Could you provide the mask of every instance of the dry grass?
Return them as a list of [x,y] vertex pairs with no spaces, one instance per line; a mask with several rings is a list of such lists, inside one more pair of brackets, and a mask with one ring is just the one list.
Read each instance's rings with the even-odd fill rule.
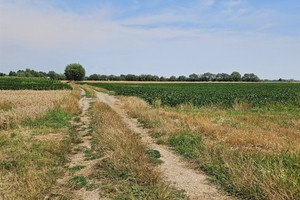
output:
[[0,129],[7,128],[12,124],[18,123],[22,120],[33,120],[43,115],[48,111],[54,108],[70,95],[70,91],[63,90],[61,91],[42,91],[20,90],[17,91],[13,90],[0,90],[0,97],[1,95],[0,103],[0,107],[11,107],[7,110],[0,110]]
[[[162,107],[158,106],[152,107],[144,101],[135,97],[121,97],[123,108],[127,109],[130,115],[138,118],[142,121],[149,121],[154,125],[153,130],[155,132],[163,132],[172,133],[185,128],[197,132],[201,132],[205,136],[211,139],[224,142],[233,147],[242,147],[247,149],[276,152],[285,151],[300,151],[300,138],[299,115],[292,117],[289,115],[281,115],[277,114],[271,115],[270,113],[260,114],[249,112],[247,113],[243,111],[248,107],[244,105],[236,106],[237,112],[234,113],[214,107],[208,107],[198,108],[188,105],[182,105],[176,108]],[[286,126],[282,126],[283,122]]]
[[[50,189],[55,183],[56,179],[64,172],[62,167],[67,161],[66,156],[70,153],[73,141],[76,136],[69,122],[73,113],[78,113],[78,91],[80,95],[80,90],[76,90],[71,92],[63,91],[7,91],[5,98],[9,100],[13,106],[12,111],[20,106],[28,109],[30,108],[39,110],[39,112],[29,112],[22,117],[28,117],[33,121],[29,121],[11,129],[4,130],[0,130],[0,199],[43,199]],[[40,110],[39,107],[44,106],[45,102],[48,107]],[[14,120],[13,122],[24,119],[20,117]],[[6,92],[1,91],[2,95]]]
[[[130,199],[140,198],[147,199],[174,199],[178,198],[174,194],[162,181],[159,173],[155,169],[154,164],[149,161],[149,157],[145,152],[145,148],[141,143],[136,133],[132,132],[122,120],[120,116],[113,111],[109,106],[98,101],[93,108],[93,118],[95,127],[95,131],[93,135],[96,150],[103,152],[107,155],[106,159],[102,160],[97,166],[96,176],[105,184],[101,187],[104,193],[103,195],[112,198],[126,199],[130,197]],[[105,193],[108,187],[110,192]]]
[[226,110],[215,107],[208,107],[198,108],[187,105],[178,106],[177,108],[161,107],[158,102],[151,106],[141,99],[134,97],[120,97],[121,103],[124,109],[133,117],[137,118],[155,133],[165,133],[167,135],[159,138],[167,143],[168,138],[181,132],[188,132],[194,134],[200,134],[202,137],[203,146],[201,151],[187,152],[185,153],[193,153],[193,161],[196,168],[200,168],[204,170],[215,177],[215,181],[222,185],[224,189],[236,195],[244,198],[259,199],[294,199],[300,196],[299,174],[299,156],[300,144],[299,113],[297,114],[282,112],[253,112],[249,110],[245,104],[236,102],[234,110]]

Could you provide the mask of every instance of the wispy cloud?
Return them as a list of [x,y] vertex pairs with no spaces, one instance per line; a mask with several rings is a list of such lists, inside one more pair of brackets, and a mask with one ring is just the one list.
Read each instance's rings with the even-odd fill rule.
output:
[[[243,1],[231,1],[226,3],[210,0],[192,1],[183,5],[173,5],[171,0],[165,1],[158,0],[149,2],[147,6],[137,0],[131,0],[132,4],[124,8],[116,6],[107,1],[103,4],[96,4],[79,11],[74,9],[64,1],[32,1],[28,0],[18,1],[0,0],[0,58],[0,72],[6,66],[32,65],[32,63],[49,63],[53,66],[61,66],[77,60],[91,66],[89,73],[97,73],[91,70],[101,69],[105,73],[155,73],[155,70],[162,74],[176,73],[181,74],[196,72],[201,65],[211,68],[222,65],[221,69],[216,67],[214,71],[222,71],[222,67],[229,72],[235,70],[232,66],[242,66],[240,72],[247,71],[248,66],[254,70],[259,70],[265,66],[280,66],[286,63],[291,66],[297,66],[297,54],[297,37],[288,37],[268,29],[276,29],[276,12],[268,8],[254,8],[248,5],[243,5]],[[153,9],[142,12],[142,10],[149,7]],[[98,67],[98,63],[105,66],[105,68]],[[156,8],[163,3],[164,7]],[[174,66],[171,71],[169,66]]]
[[235,6],[239,6],[241,4],[241,0],[236,0],[234,1],[230,1],[225,3],[225,5],[231,7]]

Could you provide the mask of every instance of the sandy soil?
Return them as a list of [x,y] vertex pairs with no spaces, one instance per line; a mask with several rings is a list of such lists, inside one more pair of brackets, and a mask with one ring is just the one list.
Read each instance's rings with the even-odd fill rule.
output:
[[159,167],[166,181],[172,185],[179,190],[184,190],[186,194],[191,200],[202,199],[220,200],[227,199],[234,199],[232,198],[221,194],[216,187],[210,184],[207,180],[208,176],[200,171],[196,171],[187,167],[189,163],[187,163],[181,159],[171,151],[168,147],[161,145],[156,144],[154,140],[149,136],[147,129],[141,128],[141,126],[136,119],[129,118],[125,111],[118,105],[116,97],[106,94],[107,93],[96,92],[98,99],[103,102],[107,104],[122,117],[123,121],[135,132],[141,134],[141,141],[145,144],[151,148],[159,151],[161,155],[161,159],[163,162]]

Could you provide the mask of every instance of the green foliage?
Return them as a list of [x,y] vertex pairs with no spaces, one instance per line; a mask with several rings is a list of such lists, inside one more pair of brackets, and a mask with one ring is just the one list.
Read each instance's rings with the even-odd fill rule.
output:
[[133,96],[137,96],[142,98],[151,104],[155,100],[159,99],[163,105],[174,106],[181,104],[191,104],[197,106],[216,106],[232,107],[237,100],[248,104],[253,107],[259,107],[279,105],[289,105],[298,106],[298,95],[300,91],[300,84],[294,83],[218,83],[183,83],[153,84],[109,83],[85,83],[87,84],[113,91],[118,95]]
[[50,79],[55,80],[66,80],[66,78],[64,74],[59,74],[53,71],[49,71],[47,75],[48,75]]
[[67,65],[65,71],[65,75],[68,81],[69,80],[80,81],[84,79],[85,75],[85,70],[82,66],[82,65],[74,63],[72,64]]
[[87,166],[81,165],[77,165],[71,168],[70,169],[71,172],[73,173],[82,169],[86,167]]
[[185,131],[180,132],[175,134],[173,134],[169,137],[168,142],[170,146],[174,147],[175,151],[180,154],[187,158],[191,159],[192,158],[196,158],[198,153],[202,151],[203,148],[201,136],[200,134],[195,134]]
[[98,188],[99,188],[99,186],[101,185],[92,183],[87,185],[86,186],[86,190],[88,191],[92,191]]
[[83,176],[76,176],[72,178],[69,181],[69,187],[74,188],[76,190],[78,190],[82,188],[88,184],[88,183],[85,177]]
[[0,89],[3,90],[26,90],[24,89],[31,90],[57,90],[68,89],[72,89],[72,87],[67,84],[60,82],[61,81],[52,80],[45,78],[30,78],[10,77],[1,77],[0,80]]
[[43,126],[57,129],[65,127],[70,125],[69,120],[71,120],[72,116],[72,115],[59,109],[56,109],[49,111],[47,114],[35,120],[36,121],[30,122],[24,121],[23,124],[26,125],[37,127],[41,127]]
[[85,160],[84,158],[85,161],[90,160],[92,160],[100,158],[104,156],[105,155],[101,152],[96,152],[98,153],[89,153],[85,154]]
[[147,155],[149,156],[149,161],[155,164],[161,164],[164,162],[158,158],[162,157],[161,156],[160,152],[158,150],[148,149],[146,150],[145,150]]

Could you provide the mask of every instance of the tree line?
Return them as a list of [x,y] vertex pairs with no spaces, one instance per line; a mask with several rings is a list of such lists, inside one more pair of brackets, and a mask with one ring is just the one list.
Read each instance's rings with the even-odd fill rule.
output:
[[208,73],[200,74],[192,74],[187,77],[182,75],[177,77],[175,76],[166,77],[147,74],[138,75],[130,74],[125,75],[123,74],[119,76],[111,75],[108,76],[106,75],[93,74],[88,77],[87,76],[87,80],[91,80],[112,81],[247,81],[256,82],[260,81],[260,80],[257,75],[256,75],[252,73],[247,73],[242,76],[239,72],[234,72],[230,74],[225,73],[221,73],[215,74],[207,72]]
[[[122,74],[119,76],[113,75],[109,75],[93,74],[89,76],[85,76],[81,79],[84,80],[107,81],[234,81],[238,82],[241,81],[252,82],[256,82],[260,81],[259,77],[252,73],[247,73],[242,76],[239,72],[233,72],[230,74],[225,73],[221,73],[215,74],[207,72],[203,74],[196,74],[194,73],[188,76],[184,76],[182,75],[177,77],[173,76],[168,77],[146,74],[137,75],[131,74],[126,75]],[[34,70],[28,68],[25,70],[18,70],[17,72],[11,71],[9,72],[8,76],[29,77],[43,77],[52,79],[57,80],[68,80],[65,74],[57,73],[53,71],[49,71],[48,73],[40,71],[38,72]],[[0,76],[7,76],[3,73],[0,73]]]

